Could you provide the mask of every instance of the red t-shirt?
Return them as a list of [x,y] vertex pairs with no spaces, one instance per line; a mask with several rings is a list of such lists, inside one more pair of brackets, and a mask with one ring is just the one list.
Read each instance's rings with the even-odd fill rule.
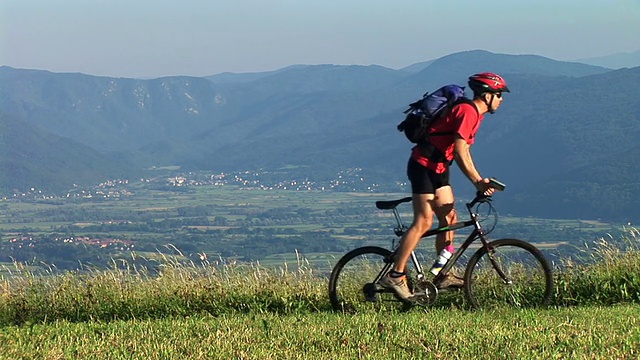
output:
[[[440,119],[434,123],[429,132],[443,132],[452,134],[431,136],[428,141],[445,154],[446,161],[451,162],[454,158],[454,142],[457,134],[464,139],[470,145],[474,144],[476,134],[484,117],[479,114],[474,104],[465,102],[454,106],[450,112],[444,119]],[[438,173],[444,173],[448,167],[448,163],[436,162],[430,160],[422,154],[418,146],[412,149],[412,158],[422,165]]]

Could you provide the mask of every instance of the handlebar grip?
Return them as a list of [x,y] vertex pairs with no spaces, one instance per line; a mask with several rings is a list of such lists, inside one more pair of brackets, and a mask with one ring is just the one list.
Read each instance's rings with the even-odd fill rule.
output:
[[491,187],[498,191],[504,191],[504,190],[506,187],[507,186],[503,183],[494,178],[489,178],[489,183]]

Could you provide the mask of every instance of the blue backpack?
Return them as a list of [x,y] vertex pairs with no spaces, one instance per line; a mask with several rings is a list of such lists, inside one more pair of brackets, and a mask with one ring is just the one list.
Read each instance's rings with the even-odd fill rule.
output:
[[442,87],[431,93],[425,93],[422,99],[410,104],[408,109],[403,113],[407,116],[397,127],[398,131],[403,132],[409,141],[416,144],[426,141],[427,137],[433,135],[444,135],[444,133],[428,133],[429,129],[438,118],[447,113],[454,104],[466,100],[464,89],[466,88],[457,85],[451,84]]

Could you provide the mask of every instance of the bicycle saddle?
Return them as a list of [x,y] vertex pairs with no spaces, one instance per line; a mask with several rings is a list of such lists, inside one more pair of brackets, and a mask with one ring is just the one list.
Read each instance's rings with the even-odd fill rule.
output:
[[393,209],[399,205],[399,204],[412,201],[412,197],[406,197],[398,200],[384,201],[378,201],[375,203],[377,208],[383,210],[388,210]]

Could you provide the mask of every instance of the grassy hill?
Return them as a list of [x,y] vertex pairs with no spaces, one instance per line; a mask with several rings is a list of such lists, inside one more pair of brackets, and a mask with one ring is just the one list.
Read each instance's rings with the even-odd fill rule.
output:
[[517,311],[468,312],[448,309],[434,309],[398,314],[375,313],[355,315],[324,313],[281,315],[254,312],[216,317],[203,314],[185,317],[151,320],[120,320],[112,322],[62,322],[46,325],[33,325],[26,327],[4,327],[3,332],[3,349],[0,359],[133,359],[297,359],[416,359],[427,358],[466,359],[545,359],[560,358],[583,359],[636,359],[640,354],[639,337],[637,319],[640,315],[640,307],[635,305],[608,307],[582,307],[537,311]]
[[636,230],[630,232],[629,241],[637,246],[624,254],[617,248],[600,246],[592,254],[597,261],[584,265],[573,265],[569,262],[556,269],[553,307],[524,309],[501,307],[469,311],[460,292],[445,292],[431,308],[415,307],[407,311],[388,310],[384,303],[357,314],[345,314],[330,310],[326,293],[326,277],[301,260],[275,269],[253,264],[203,262],[199,264],[184,262],[178,257],[165,257],[157,274],[131,264],[109,270],[56,274],[54,268],[43,274],[32,273],[22,264],[15,264],[1,282],[0,321],[2,325],[3,349],[0,358],[57,358],[134,359],[188,358],[192,359],[227,358],[267,359],[272,358],[420,358],[424,357],[473,358],[636,358],[640,354],[638,318],[640,314],[640,285]]

